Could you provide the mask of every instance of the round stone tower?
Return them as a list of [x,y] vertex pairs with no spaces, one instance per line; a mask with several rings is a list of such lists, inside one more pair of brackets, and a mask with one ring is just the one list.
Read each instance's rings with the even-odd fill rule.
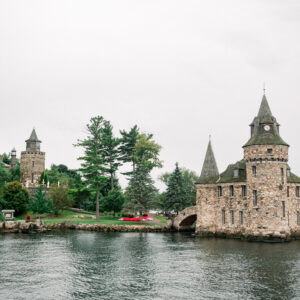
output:
[[249,234],[267,236],[290,236],[288,205],[289,206],[287,194],[287,173],[288,151],[289,145],[283,141],[279,134],[279,125],[271,112],[265,95],[264,94],[259,112],[250,125],[251,129],[251,138],[244,146],[244,159],[246,163],[247,191],[248,216],[245,218],[247,222]]
[[45,170],[45,152],[40,152],[40,145],[41,141],[38,138],[34,128],[30,137],[26,142],[26,151],[21,152],[20,169],[20,175],[21,183],[28,187],[36,187],[40,185],[40,179],[42,174]]

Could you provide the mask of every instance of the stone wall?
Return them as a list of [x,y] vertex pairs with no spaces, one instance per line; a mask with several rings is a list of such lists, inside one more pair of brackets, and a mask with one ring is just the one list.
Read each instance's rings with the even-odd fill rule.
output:
[[41,176],[45,169],[45,152],[30,152],[24,151],[21,153],[20,170],[20,175],[21,183],[29,187],[36,187],[40,184],[40,180]]

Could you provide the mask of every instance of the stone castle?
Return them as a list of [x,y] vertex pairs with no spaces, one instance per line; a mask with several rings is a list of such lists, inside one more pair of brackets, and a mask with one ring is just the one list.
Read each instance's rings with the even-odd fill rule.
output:
[[196,184],[197,193],[196,208],[197,214],[196,233],[205,236],[224,236],[237,237],[258,240],[267,240],[282,239],[287,240],[294,236],[300,235],[300,178],[293,174],[288,164],[288,152],[289,146],[281,137],[279,133],[279,124],[272,114],[265,95],[264,94],[258,114],[250,125],[251,131],[251,136],[248,142],[243,146],[244,152],[244,158],[234,164],[229,165],[223,173],[219,174],[211,143],[209,142],[200,178]]
[[[40,184],[41,176],[45,169],[45,152],[40,152],[40,146],[41,142],[38,138],[34,128],[29,139],[25,141],[26,143],[26,151],[21,151],[20,166],[20,182],[25,186],[29,188],[37,188]],[[11,151],[11,165],[4,164],[4,166],[7,170],[16,168],[17,164],[17,156],[15,148]],[[0,162],[2,159],[0,156]]]

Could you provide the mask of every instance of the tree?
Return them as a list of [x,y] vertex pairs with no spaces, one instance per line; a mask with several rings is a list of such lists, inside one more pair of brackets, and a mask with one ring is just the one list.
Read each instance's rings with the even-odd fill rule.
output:
[[22,187],[21,183],[17,182],[18,181],[14,181],[12,182],[6,183],[3,188],[2,195],[2,203],[1,205],[3,209],[11,209],[15,210],[16,215],[19,215],[24,212],[27,208],[27,207],[29,200],[29,193],[27,189]]
[[29,201],[29,206],[30,210],[34,213],[38,213],[40,214],[47,213],[51,212],[52,208],[52,202],[47,197],[46,192],[42,186],[39,186],[34,195]]
[[124,173],[124,175],[131,175],[135,168],[135,164],[133,160],[134,148],[138,140],[140,135],[138,126],[134,125],[130,130],[129,132],[124,131],[126,130],[120,131],[121,136],[121,143],[119,149],[120,149],[121,159],[124,163],[131,163],[132,165],[132,170],[133,171]]
[[[181,174],[182,172],[183,181],[183,185],[186,192],[187,202],[191,205],[195,205],[196,203],[196,189],[195,182],[196,182],[198,178],[197,174],[193,171],[185,168],[180,168]],[[159,176],[159,180],[165,184],[167,186],[172,173],[166,172]]]
[[54,184],[50,186],[49,194],[49,198],[50,198],[53,204],[54,211],[57,216],[62,210],[72,207],[73,201],[73,200],[68,197],[68,187],[65,185],[56,185]]
[[181,210],[185,208],[190,205],[190,200],[187,194],[186,190],[184,186],[184,179],[181,171],[179,167],[177,162],[176,165],[175,169],[171,174],[168,181],[166,194],[165,195],[165,207],[169,210],[174,210],[178,213]]
[[150,175],[153,168],[163,166],[159,158],[159,154],[161,147],[153,140],[143,133],[139,138],[134,148],[133,155],[133,161],[136,166],[132,173],[127,189],[127,200],[128,200],[126,204],[127,208],[131,208],[139,211],[141,222],[142,220],[142,214],[143,210],[148,210],[158,190],[154,187],[154,183]]
[[123,191],[121,191],[117,189],[114,189],[110,191],[109,192],[103,199],[102,202],[102,207],[103,211],[110,212],[112,211],[114,215],[122,210],[123,205],[125,201],[125,198],[122,192]]
[[0,187],[4,186],[5,183],[11,181],[11,176],[9,172],[10,171],[7,171],[3,166],[1,162],[0,165]]
[[87,138],[83,140],[78,140],[78,143],[74,146],[79,146],[84,148],[84,156],[77,158],[82,161],[80,171],[82,172],[85,182],[88,186],[90,190],[95,191],[96,195],[96,220],[99,221],[99,195],[102,187],[106,185],[107,179],[104,175],[106,170],[105,167],[105,162],[103,150],[102,138],[104,123],[104,119],[100,116],[91,118],[90,123],[91,124],[87,124]]
[[120,139],[115,138],[113,135],[113,128],[109,121],[105,121],[104,124],[101,137],[102,143],[102,150],[104,154],[104,156],[103,157],[106,165],[105,168],[110,177],[110,181],[111,189],[114,189],[115,173],[121,164],[120,161],[121,160],[120,156],[120,152],[118,148],[120,143]]

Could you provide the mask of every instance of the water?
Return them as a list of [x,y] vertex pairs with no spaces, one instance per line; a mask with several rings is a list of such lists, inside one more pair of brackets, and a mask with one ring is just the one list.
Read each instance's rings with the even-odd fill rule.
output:
[[72,232],[55,234],[33,235],[0,235],[0,299],[102,299],[247,299],[300,299],[300,241],[282,244],[251,243],[233,240],[195,238],[190,234],[119,233]]

